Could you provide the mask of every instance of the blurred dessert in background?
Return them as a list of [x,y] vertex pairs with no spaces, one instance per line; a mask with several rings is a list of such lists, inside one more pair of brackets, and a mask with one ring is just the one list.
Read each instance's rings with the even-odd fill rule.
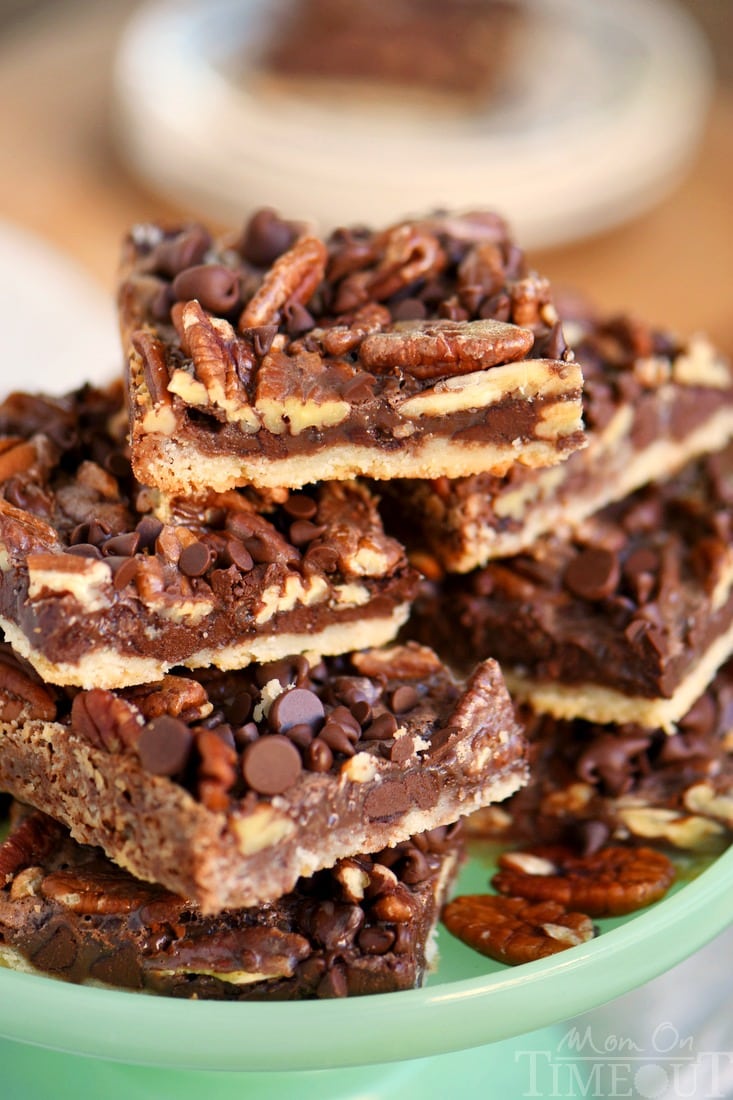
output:
[[262,54],[262,68],[276,75],[305,81],[304,90],[333,94],[332,81],[344,82],[340,94],[373,94],[381,89],[391,94],[449,97],[464,109],[468,101],[481,106],[490,95],[499,94],[510,76],[511,62],[522,18],[522,4],[515,0],[400,0],[378,6],[365,0],[296,0],[272,28],[276,32]]

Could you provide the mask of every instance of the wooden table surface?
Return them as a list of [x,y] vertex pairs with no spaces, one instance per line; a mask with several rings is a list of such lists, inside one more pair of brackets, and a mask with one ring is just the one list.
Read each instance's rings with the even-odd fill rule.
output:
[[[62,0],[15,24],[0,39],[0,144],[3,166],[0,176],[0,215],[38,232],[74,256],[106,286],[112,287],[119,239],[133,221],[180,213],[180,209],[137,184],[115,155],[111,134],[110,70],[117,34],[135,5],[126,0],[98,4],[83,0]],[[698,154],[685,181],[649,213],[620,228],[586,241],[531,256],[537,268],[560,284],[582,286],[605,308],[627,310],[685,333],[702,329],[729,352],[733,351],[733,88],[719,87]]]

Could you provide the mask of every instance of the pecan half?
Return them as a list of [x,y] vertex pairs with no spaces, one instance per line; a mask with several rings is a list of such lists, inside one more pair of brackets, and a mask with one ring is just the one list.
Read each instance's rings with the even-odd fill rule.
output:
[[324,277],[328,252],[322,241],[310,234],[300,238],[293,247],[279,257],[267,273],[261,285],[245,307],[239,318],[238,327],[240,332],[278,321],[282,307],[293,304],[306,305]]
[[237,411],[242,419],[246,419],[246,412],[251,413],[245,387],[254,366],[254,359],[247,344],[237,337],[229,321],[207,315],[198,302],[193,300],[173,309],[172,316],[180,337],[183,350],[193,361],[195,379],[193,385],[186,385],[185,372],[177,371],[168,388],[193,404],[201,404],[200,395],[195,386],[196,381],[202,384],[211,403],[222,409],[233,419],[237,418]]
[[522,897],[534,901],[552,900],[564,906],[577,908],[595,917],[623,915],[650,904],[665,895],[675,877],[675,869],[668,857],[647,847],[631,848],[608,845],[587,856],[578,856],[571,849],[558,845],[534,845],[519,852],[505,853],[498,859],[500,869],[492,879],[492,885],[502,894]]
[[141,729],[140,715],[128,702],[109,691],[101,689],[80,692],[74,699],[71,710],[71,724],[73,729],[91,744],[108,752],[115,753],[134,747],[139,737]]
[[442,320],[426,322],[403,322],[395,324],[390,331],[374,333],[365,337],[359,349],[359,361],[372,372],[381,373],[400,370],[419,379],[433,379],[445,375],[470,373],[500,364],[520,360],[530,351],[534,342],[533,333],[527,329],[493,320],[462,322]]
[[454,936],[482,954],[501,962],[516,965],[546,957],[588,941],[595,936],[595,928],[589,916],[580,912],[569,912],[563,905],[551,900],[535,902],[519,897],[499,897],[491,895],[467,895],[457,897],[446,906],[442,915],[443,923]]
[[61,906],[81,915],[102,915],[109,916],[133,912],[161,897],[170,896],[161,887],[138,880],[118,869],[107,870],[101,865],[92,865],[89,869],[61,870],[52,872],[43,879],[40,890],[43,896]]
[[33,467],[37,459],[36,447],[33,442],[24,440],[19,437],[7,437],[0,440],[0,482],[5,482],[11,477],[25,472]]
[[18,664],[12,656],[0,653],[0,721],[13,722],[20,718],[31,720],[53,721],[56,716],[56,703],[50,692],[29,673]]

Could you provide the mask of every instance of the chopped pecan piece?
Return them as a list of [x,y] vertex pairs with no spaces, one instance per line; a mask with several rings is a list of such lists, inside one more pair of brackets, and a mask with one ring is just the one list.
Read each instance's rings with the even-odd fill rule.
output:
[[667,892],[675,877],[675,867],[665,854],[646,847],[628,848],[617,846],[604,847],[587,856],[576,855],[571,849],[558,845],[536,845],[518,852],[504,853],[499,859],[500,870],[492,879],[492,884],[501,894],[524,897],[532,901],[555,901],[566,907],[575,907],[595,917],[624,915],[658,900]]
[[45,814],[35,812],[26,817],[13,831],[11,835],[0,845],[0,889],[12,880],[19,872],[35,863],[55,846],[63,831],[62,827]]
[[457,897],[446,906],[442,916],[443,922],[451,933],[469,946],[483,954],[498,961],[515,965],[543,958],[588,941],[595,936],[595,928],[589,916],[580,912],[570,912],[561,904],[554,900],[532,901],[519,897],[505,897],[489,895],[467,895]]
[[206,717],[213,709],[202,684],[192,678],[168,674],[159,682],[152,685],[144,685],[130,689],[127,696],[141,712],[147,722],[164,714],[190,721]]

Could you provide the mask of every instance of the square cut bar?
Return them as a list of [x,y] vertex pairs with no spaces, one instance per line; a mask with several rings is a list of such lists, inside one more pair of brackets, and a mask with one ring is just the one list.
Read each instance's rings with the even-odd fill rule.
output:
[[193,225],[174,232],[150,224],[134,228],[124,248],[119,297],[121,333],[128,361],[133,466],[140,481],[177,494],[205,487],[223,491],[242,483],[274,488],[365,475],[377,478],[459,476],[486,470],[502,475],[514,465],[551,466],[582,446],[582,374],[569,349],[557,350],[557,319],[547,281],[527,270],[502,221],[491,214],[433,217],[401,223],[383,231],[337,230],[326,242],[265,210],[253,216],[240,239],[214,243],[205,228]]
[[526,707],[519,712],[529,740],[530,782],[502,805],[481,810],[466,823],[471,832],[511,841],[578,844],[586,850],[621,840],[660,841],[685,850],[717,850],[729,844],[733,833],[733,737],[730,718],[733,701],[733,663],[728,662],[693,707],[680,719],[676,733],[645,729],[632,723],[616,726],[535,715]]
[[[379,93],[393,105],[397,96],[401,105],[410,93],[421,106],[485,109],[488,100],[506,83],[518,48],[517,37],[524,18],[523,4],[507,0],[454,0],[448,8],[441,0],[393,0],[387,5],[374,3],[370,0],[296,0],[277,21],[271,41],[265,44],[259,63],[264,73],[281,77],[281,83],[267,83],[266,90],[327,97],[330,105],[335,98],[369,96],[370,104]],[[409,49],[394,48],[398,41],[411,43]]]
[[[518,700],[529,702],[535,711],[565,718],[582,717],[596,722],[633,723],[670,732],[699,696],[733,650],[733,550],[730,543],[733,518],[733,450],[729,448],[688,467],[669,482],[648,487],[586,521],[571,538],[546,536],[522,555],[495,562],[468,576],[448,578],[438,595],[426,595],[415,629],[418,635],[437,639],[442,628],[446,647],[454,656],[462,649],[466,663],[490,651],[500,661],[509,689]],[[456,623],[452,631],[440,625],[445,619]]]
[[455,826],[416,836],[381,854],[351,857],[309,879],[300,880],[292,892],[260,907],[230,910],[216,916],[203,916],[192,903],[156,885],[138,880],[105,858],[99,849],[76,844],[61,825],[35,811],[23,817],[0,849],[0,964],[77,983],[95,983],[182,998],[229,1000],[289,1000],[338,997],[388,992],[420,986],[434,959],[433,937],[439,914],[457,872],[461,849]]
[[118,693],[94,690],[70,696],[38,683],[11,655],[0,663],[0,702],[5,712],[0,729],[0,788],[65,823],[79,842],[99,845],[122,867],[196,901],[205,912],[258,904],[288,893],[298,880],[349,856],[398,844],[415,833],[446,825],[491,801],[507,797],[526,781],[525,743],[495,661],[481,663],[464,687],[457,684],[432,651],[412,645],[334,658],[310,670],[305,658],[229,673],[208,671]]
[[90,687],[117,687],[159,679],[172,665],[242,667],[252,660],[268,661],[296,652],[335,653],[390,641],[407,615],[416,580],[399,543],[384,534],[374,498],[361,483],[328,483],[299,494],[284,490],[266,495],[243,490],[171,500],[134,482],[126,453],[121,389],[102,391],[86,388],[61,399],[12,394],[0,407],[0,621],[8,639],[49,682]]
[[545,470],[514,466],[503,479],[486,473],[459,479],[391,481],[384,490],[393,502],[397,525],[412,533],[409,540],[419,552],[427,549],[447,572],[469,572],[491,559],[519,553],[546,532],[575,525],[587,516],[649,482],[669,477],[698,455],[724,447],[733,434],[733,380],[729,364],[700,336],[685,343],[626,316],[600,320],[589,317],[563,323],[565,337],[570,341],[584,376],[584,417],[589,445],[561,464]]

